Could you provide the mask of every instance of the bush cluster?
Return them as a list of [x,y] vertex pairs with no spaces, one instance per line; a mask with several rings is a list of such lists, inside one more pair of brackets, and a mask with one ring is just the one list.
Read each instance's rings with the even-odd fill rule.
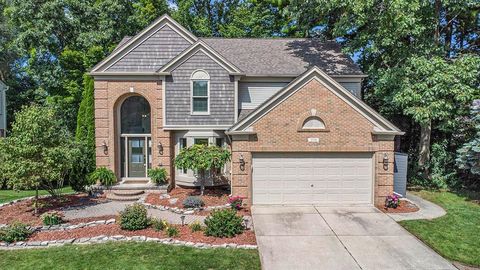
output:
[[193,232],[202,231],[203,229],[201,224],[199,223],[201,222],[196,221],[194,222],[189,225],[191,232]]
[[6,242],[9,243],[26,240],[31,234],[33,232],[24,224],[19,222],[15,222],[15,223],[1,229],[0,230],[0,241]]
[[151,223],[151,225],[155,231],[161,231],[165,230],[168,226],[168,224],[165,220],[153,218],[150,223]]
[[186,208],[199,208],[204,206],[204,202],[203,201],[200,197],[196,196],[188,196],[183,202],[183,206]]
[[120,213],[120,226],[122,229],[134,231],[132,230],[139,230],[144,229],[148,227],[150,223],[147,215],[147,211],[146,207],[138,203],[134,204],[126,207],[125,210]]
[[240,234],[244,231],[244,227],[242,223],[242,217],[238,216],[235,210],[231,209],[225,209],[223,210],[216,210],[209,216],[205,220],[206,227],[205,231],[205,235],[209,236],[220,237],[233,237],[238,234]]

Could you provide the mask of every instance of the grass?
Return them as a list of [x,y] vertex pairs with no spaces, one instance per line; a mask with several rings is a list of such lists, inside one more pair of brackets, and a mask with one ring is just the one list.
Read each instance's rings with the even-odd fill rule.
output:
[[186,247],[166,245],[146,242],[142,243],[124,242],[120,243],[112,243],[88,245],[71,245],[60,247],[38,249],[7,251],[0,251],[0,269],[103,269],[201,269],[260,269],[260,262],[257,250],[226,249],[222,248],[216,249],[201,249]]
[[[27,197],[35,196],[35,190],[16,191],[12,190],[0,190],[0,203],[3,203]],[[71,193],[75,192],[70,188],[72,187],[65,187],[59,190],[61,194]],[[45,190],[40,190],[38,195],[45,195],[50,194]]]
[[447,192],[421,191],[412,193],[439,205],[445,209],[447,213],[445,216],[431,220],[421,220],[403,221],[399,223],[443,256],[451,260],[475,266],[480,266],[480,205],[470,201],[468,197],[463,195]]

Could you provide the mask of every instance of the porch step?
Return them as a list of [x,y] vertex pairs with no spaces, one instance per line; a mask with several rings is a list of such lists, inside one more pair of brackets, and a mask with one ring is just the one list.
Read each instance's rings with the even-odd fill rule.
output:
[[123,184],[148,184],[149,182],[149,180],[139,180],[141,179],[135,180],[136,179],[132,179],[130,180],[125,180],[124,179]]
[[126,196],[124,197],[132,196],[136,196],[141,195],[145,193],[143,190],[114,190],[111,192],[115,195],[120,196]]
[[143,197],[143,193],[142,195],[126,196],[122,196],[116,195],[112,193],[108,193],[106,196],[107,199],[115,201],[136,201]]

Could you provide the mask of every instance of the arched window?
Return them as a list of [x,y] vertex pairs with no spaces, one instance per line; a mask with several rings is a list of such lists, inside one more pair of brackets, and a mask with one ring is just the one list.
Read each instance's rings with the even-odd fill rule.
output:
[[209,104],[210,82],[210,76],[206,71],[202,70],[197,70],[192,73],[191,78],[191,114],[209,114]]
[[302,129],[313,130],[321,130],[325,129],[325,125],[323,121],[318,117],[314,116],[310,116],[312,117],[309,117],[303,122]]
[[150,106],[147,100],[140,96],[131,96],[126,99],[121,106],[121,134],[151,134],[151,119]]

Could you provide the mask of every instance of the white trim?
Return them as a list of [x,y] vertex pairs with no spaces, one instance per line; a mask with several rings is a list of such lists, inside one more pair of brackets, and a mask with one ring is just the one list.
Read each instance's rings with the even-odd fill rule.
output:
[[[193,55],[197,52],[201,51],[208,55],[212,59],[215,61],[225,69],[234,75],[243,75],[240,69],[231,63],[221,55],[214,50],[209,46],[199,39],[197,42],[187,49],[175,57],[156,72],[164,73],[162,72],[168,72],[174,69],[178,65],[189,59]],[[179,63],[184,57],[188,58]]]
[[[164,14],[159,18],[132,38],[123,44],[115,51],[99,63],[93,67],[91,71],[96,71],[107,63],[115,57],[121,53],[124,53],[125,48],[129,47],[132,44],[136,42],[151,30],[160,25],[159,30],[167,25],[184,38],[191,44],[199,39],[191,33],[181,25],[174,20],[166,14]],[[144,38],[140,44],[145,40]],[[155,34],[157,31],[154,31]]]
[[[242,129],[244,130],[252,125],[273,109],[300,89],[312,80],[314,79],[323,85],[348,104],[363,116],[375,125],[380,127],[379,122],[391,129],[392,132],[396,132],[401,135],[401,131],[391,123],[356,97],[351,93],[317,67],[315,66],[297,78],[271,98],[258,107],[255,111],[232,127],[229,131],[233,131],[248,123],[248,125]],[[377,118],[377,121],[373,119],[360,110],[360,107],[364,109]],[[315,77],[313,77],[299,86],[297,85],[313,73]],[[281,99],[280,97],[296,86],[296,89]],[[333,85],[337,89],[334,89],[322,81],[322,79]],[[270,105],[272,106],[262,114],[260,116],[259,113]],[[340,93],[341,93],[347,97],[342,96]],[[381,128],[381,130],[387,130],[382,128]]]
[[[193,115],[210,115],[210,79],[198,79],[192,79],[193,75],[198,71],[205,72],[208,76],[208,78],[210,78],[210,76],[207,71],[200,70],[196,70],[192,73],[190,81],[190,114]],[[194,102],[194,98],[205,98],[205,96],[194,96],[193,93],[193,88],[194,82],[198,82],[196,81],[206,81],[207,83],[207,97],[206,95],[207,101],[207,111],[205,112],[198,112],[194,111]]]
[[288,83],[295,79],[295,78],[299,76],[285,77],[280,77],[264,76],[266,77],[258,76],[259,77],[255,76],[254,77],[248,76],[241,76],[240,80],[239,80],[241,83],[246,82],[266,82],[270,83],[275,82],[279,82]]
[[166,95],[166,76],[162,76],[161,78],[162,82],[162,129],[166,124],[166,99],[165,101]]
[[238,90],[239,86],[239,82],[240,76],[234,76],[234,122],[237,122],[238,120],[239,109],[238,111],[239,103],[239,96],[238,98],[239,92]]
[[167,130],[227,130],[232,125],[167,125],[162,129]]

